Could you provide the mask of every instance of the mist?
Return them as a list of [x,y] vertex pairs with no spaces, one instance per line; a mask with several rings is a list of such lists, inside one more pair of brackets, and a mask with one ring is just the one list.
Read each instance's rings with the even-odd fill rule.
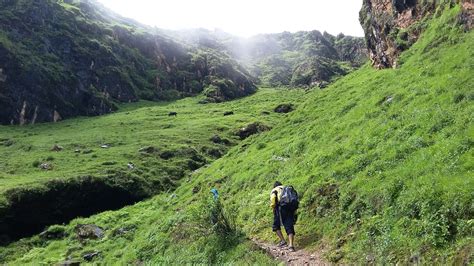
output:
[[181,0],[167,1],[139,0],[132,1],[126,0],[97,0],[107,7],[123,16],[132,18],[142,23],[164,29],[177,30],[200,28],[211,30],[218,29],[242,37],[247,37],[262,33],[275,33],[287,31],[291,32],[317,30],[324,31],[334,34],[342,33],[354,36],[363,36],[363,31],[358,20],[358,13],[362,4],[362,0],[334,0],[330,1],[316,0],[295,0],[290,2],[282,0],[265,0],[253,1],[249,0],[231,1],[206,0],[198,1]]

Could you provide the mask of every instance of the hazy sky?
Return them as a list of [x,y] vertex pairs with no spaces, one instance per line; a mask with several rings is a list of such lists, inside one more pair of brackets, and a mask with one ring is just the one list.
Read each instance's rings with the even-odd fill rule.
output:
[[363,32],[358,20],[358,14],[363,0],[98,0],[105,5],[123,16],[132,18],[142,23],[166,29],[206,28],[212,30],[217,28],[239,36],[249,36],[261,33],[272,33],[285,31],[314,30],[327,31],[332,34],[343,33],[347,35],[363,36]]

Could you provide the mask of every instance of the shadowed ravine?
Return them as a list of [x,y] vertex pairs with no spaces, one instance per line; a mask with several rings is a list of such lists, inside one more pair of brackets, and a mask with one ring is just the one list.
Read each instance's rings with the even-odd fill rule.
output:
[[56,180],[48,182],[44,187],[38,188],[13,189],[7,192],[8,205],[0,207],[0,245],[4,245],[20,239],[40,233],[49,225],[66,223],[77,217],[85,217],[108,210],[115,210],[137,202],[151,195],[143,181],[136,179],[120,180],[122,184],[116,180],[108,180],[104,178],[86,177],[82,177],[65,181]]

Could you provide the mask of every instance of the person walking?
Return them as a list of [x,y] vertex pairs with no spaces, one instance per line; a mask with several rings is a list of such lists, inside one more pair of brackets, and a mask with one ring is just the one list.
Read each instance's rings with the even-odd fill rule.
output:
[[276,234],[280,240],[278,247],[284,247],[288,245],[282,233],[281,228],[282,224],[284,226],[288,239],[289,244],[288,248],[291,252],[295,251],[294,242],[295,233],[294,226],[296,219],[295,213],[298,206],[298,197],[296,192],[291,186],[287,187],[283,186],[281,182],[276,181],[271,192],[270,197],[271,207],[273,211],[273,224],[272,229]]

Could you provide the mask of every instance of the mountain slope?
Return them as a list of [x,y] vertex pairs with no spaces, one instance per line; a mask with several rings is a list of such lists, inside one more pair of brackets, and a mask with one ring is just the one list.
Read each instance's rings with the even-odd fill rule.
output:
[[0,2],[0,106],[0,124],[33,124],[37,122],[58,121],[62,119],[80,115],[99,115],[116,110],[115,103],[135,101],[139,99],[156,100],[167,100],[200,94],[207,86],[214,85],[218,91],[217,100],[225,100],[252,94],[256,89],[251,76],[234,61],[218,51],[207,52],[198,48],[191,48],[170,39],[152,29],[114,14],[92,0],[48,0],[34,1],[10,0]]
[[[93,262],[152,263],[271,263],[261,252],[249,245],[239,231],[271,241],[274,237],[270,231],[271,215],[268,205],[268,194],[275,179],[294,185],[302,197],[297,233],[297,248],[325,247],[327,258],[334,262],[389,264],[393,263],[468,264],[473,262],[473,178],[473,96],[474,32],[466,32],[457,19],[461,9],[456,7],[440,11],[440,16],[432,20],[418,42],[402,55],[400,68],[378,71],[367,66],[337,81],[327,90],[310,92],[305,102],[283,122],[267,133],[250,138],[208,167],[196,173],[172,194],[164,194],[142,203],[113,212],[108,212],[86,219],[75,220],[69,225],[49,228],[50,233],[62,232],[55,240],[36,237],[18,242],[0,250],[4,261],[14,265],[31,262],[55,263],[69,259],[82,261],[85,253],[100,252]],[[86,223],[94,223],[106,229],[106,236],[100,240],[79,241],[73,227]],[[213,187],[219,188],[221,205],[212,202],[209,190]]]
[[366,60],[366,49],[362,38],[341,35],[335,36],[325,32],[324,35],[318,31],[305,32],[272,34],[259,35],[243,41],[240,44],[242,50],[233,49],[232,54],[241,59],[245,65],[250,65],[253,73],[262,80],[263,84],[274,86],[288,85],[293,86],[319,86],[323,87],[332,81],[344,75],[361,66]]
[[166,33],[191,44],[227,51],[233,57],[246,66],[255,77],[259,78],[262,84],[266,86],[319,86],[324,87],[330,82],[361,66],[367,60],[366,49],[363,38],[340,35],[334,36],[328,33],[322,33],[318,31],[302,31],[294,33],[287,32],[272,34],[262,34],[247,38],[241,38],[218,31],[213,32],[203,29],[182,31],[170,31]]
[[[143,102],[123,105],[115,114],[93,118],[77,118],[55,124],[45,124],[30,126],[0,126],[0,245],[39,233],[48,225],[67,222],[74,218],[85,216],[112,209],[117,209],[163,192],[173,190],[194,171],[224,155],[230,148],[240,142],[239,130],[257,121],[266,127],[271,127],[285,116],[271,111],[289,98],[297,101],[305,95],[299,90],[278,90],[261,88],[255,95],[220,104],[204,105],[197,103],[203,98],[189,98],[171,102]],[[169,112],[177,112],[177,116],[169,116]],[[224,116],[224,112],[233,112],[233,115]]]

